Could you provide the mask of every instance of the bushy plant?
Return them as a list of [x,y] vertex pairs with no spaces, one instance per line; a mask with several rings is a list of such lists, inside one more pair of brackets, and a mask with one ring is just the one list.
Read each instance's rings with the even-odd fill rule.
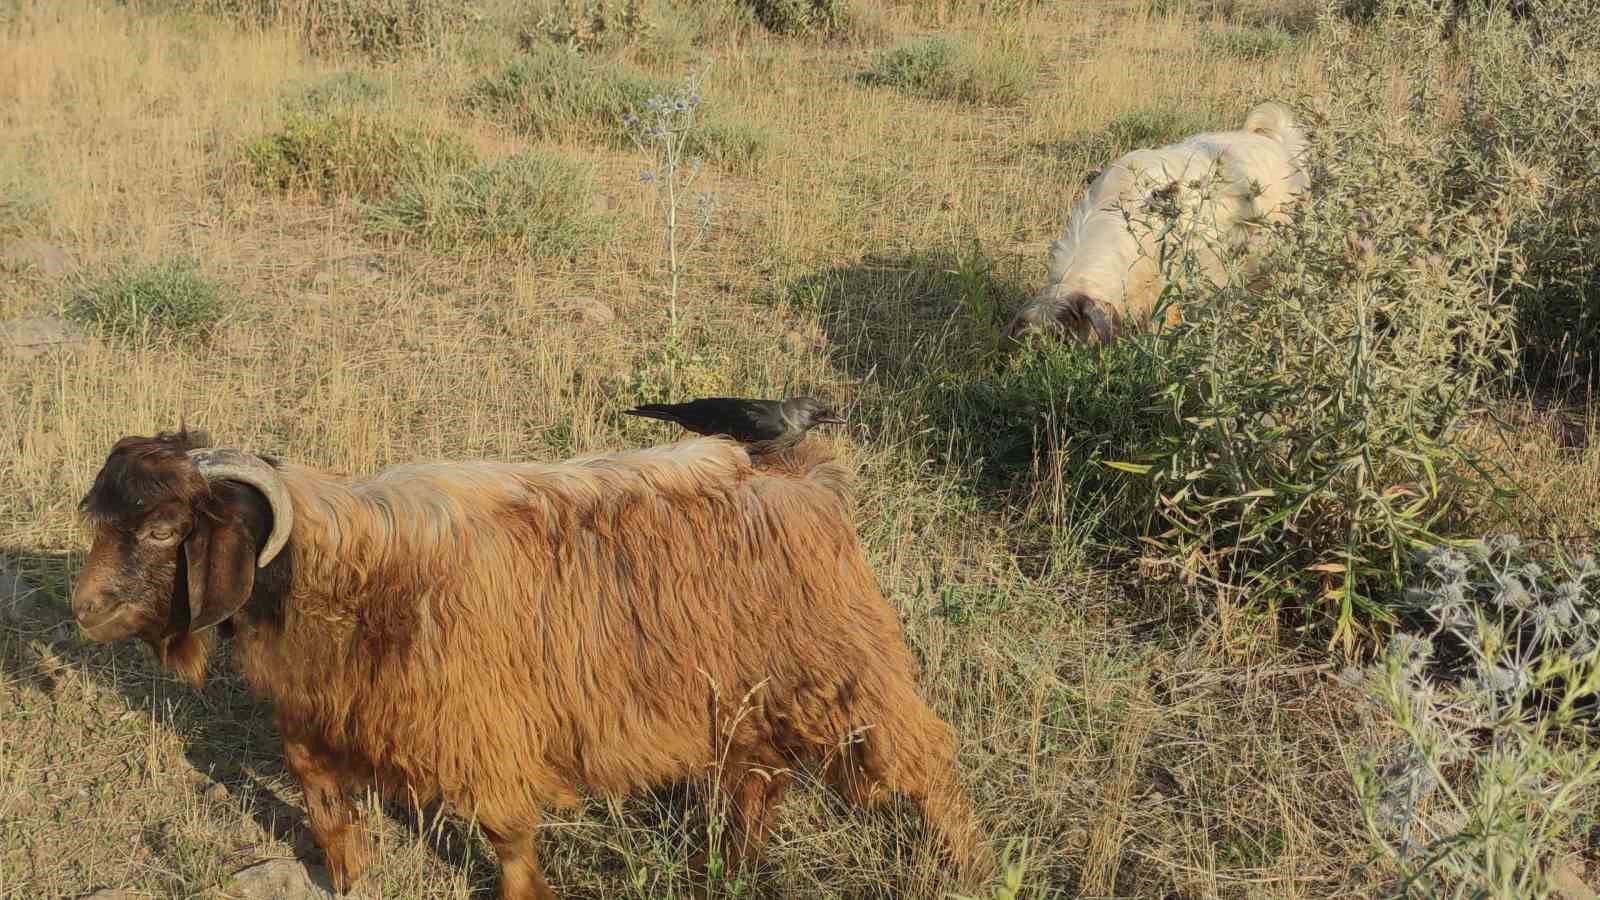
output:
[[1517,311],[1527,377],[1538,384],[1592,384],[1600,371],[1600,227],[1600,85],[1600,69],[1575,63],[1600,49],[1600,24],[1592,5],[1578,0],[1541,0],[1517,20],[1500,3],[1476,8],[1455,39],[1465,62],[1465,89],[1461,95],[1461,113],[1451,130],[1448,148],[1455,161],[1450,189],[1459,202],[1475,204],[1487,216],[1508,217],[1508,240],[1517,251],[1517,269],[1507,268],[1501,276],[1511,284],[1509,299]]
[[581,165],[549,153],[528,151],[465,173],[423,174],[406,181],[393,196],[373,206],[368,218],[379,233],[415,234],[445,250],[476,243],[524,253],[531,257],[570,256],[608,237],[613,232],[614,220],[592,212],[593,178]]
[[940,34],[906,40],[877,54],[873,68],[865,75],[868,82],[893,87],[911,93],[981,105],[1010,105],[1022,102],[1032,83],[1034,70],[1031,60],[1016,52],[1000,47],[977,48],[962,40]]
[[1349,763],[1370,839],[1398,876],[1394,897],[1546,898],[1553,895],[1554,858],[1576,842],[1579,817],[1600,777],[1600,755],[1590,735],[1593,701],[1600,689],[1600,570],[1591,554],[1536,553],[1509,535],[1461,548],[1433,548],[1421,555],[1409,605],[1430,625],[1427,638],[1397,634],[1374,665],[1347,669],[1342,680],[1359,690],[1395,737],[1390,745],[1355,754]]
[[66,304],[65,313],[70,319],[96,328],[106,334],[128,340],[146,340],[160,338],[183,340],[203,338],[228,310],[229,294],[224,288],[204,275],[193,259],[182,257],[162,260],[152,264],[125,263],[104,277],[79,287]]
[[347,111],[292,114],[280,129],[246,143],[243,153],[248,176],[258,187],[282,190],[311,190],[326,196],[342,194],[366,197],[382,196],[403,179],[416,173],[443,173],[464,171],[473,165],[477,154],[456,134],[431,134],[386,117]]
[[531,49],[533,40],[542,39],[575,52],[583,53],[629,45],[645,37],[652,27],[652,21],[646,14],[646,0],[621,0],[613,5],[601,0],[589,0],[576,4],[569,0],[556,0],[555,6],[538,19],[533,32],[524,34],[524,49]]

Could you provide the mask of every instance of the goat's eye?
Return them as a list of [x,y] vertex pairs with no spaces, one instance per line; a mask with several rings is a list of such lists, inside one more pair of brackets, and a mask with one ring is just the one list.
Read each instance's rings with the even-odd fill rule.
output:
[[176,532],[171,528],[158,526],[149,530],[146,534],[146,539],[157,542],[165,542],[171,540],[174,536]]

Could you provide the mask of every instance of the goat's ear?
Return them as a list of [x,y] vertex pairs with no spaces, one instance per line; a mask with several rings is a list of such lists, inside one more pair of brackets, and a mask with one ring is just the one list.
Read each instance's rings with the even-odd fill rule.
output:
[[250,597],[254,584],[256,561],[255,540],[235,504],[227,504],[219,520],[200,514],[182,548],[187,562],[186,582],[189,617],[188,631],[200,631],[232,616]]

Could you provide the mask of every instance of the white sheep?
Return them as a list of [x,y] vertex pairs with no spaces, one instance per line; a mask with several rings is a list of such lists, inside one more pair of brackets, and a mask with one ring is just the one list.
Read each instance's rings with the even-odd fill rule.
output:
[[[1268,100],[1251,109],[1241,130],[1202,133],[1163,148],[1135,150],[1118,158],[1096,176],[1070,215],[1065,231],[1051,246],[1047,286],[1010,321],[1004,334],[1015,340],[1030,331],[1064,331],[1082,342],[1111,343],[1125,325],[1148,323],[1166,284],[1159,262],[1160,242],[1182,237],[1209,278],[1219,283],[1225,275],[1225,257],[1249,244],[1252,223],[1286,220],[1289,202],[1308,193],[1311,181],[1305,164],[1307,137],[1286,106]],[[1168,322],[1178,321],[1175,305],[1167,310]],[[1162,211],[1177,213],[1163,220]]]

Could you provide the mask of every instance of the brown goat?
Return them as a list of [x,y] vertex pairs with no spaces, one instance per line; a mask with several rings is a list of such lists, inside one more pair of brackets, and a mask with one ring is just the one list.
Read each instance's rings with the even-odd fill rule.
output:
[[950,730],[916,693],[914,659],[864,557],[848,511],[844,471],[805,445],[757,466],[738,444],[719,438],[545,465],[480,462],[402,466],[366,479],[346,479],[278,460],[206,447],[204,433],[181,431],[118,441],[80,506],[95,528],[92,546],[72,596],[74,615],[92,641],[143,638],[166,665],[197,686],[204,677],[211,625],[230,621],[242,674],[274,706],[287,763],[303,786],[309,821],[339,891],[347,890],[365,865],[367,844],[345,790],[363,782],[444,802],[479,822],[500,855],[502,898],[551,898],[534,849],[542,808],[573,806],[583,792],[616,795],[686,779],[712,777],[732,803],[726,858],[735,866],[759,852],[795,765],[813,764],[848,801],[866,805],[893,791],[916,801],[953,863],[970,872],[989,867],[955,769]]

